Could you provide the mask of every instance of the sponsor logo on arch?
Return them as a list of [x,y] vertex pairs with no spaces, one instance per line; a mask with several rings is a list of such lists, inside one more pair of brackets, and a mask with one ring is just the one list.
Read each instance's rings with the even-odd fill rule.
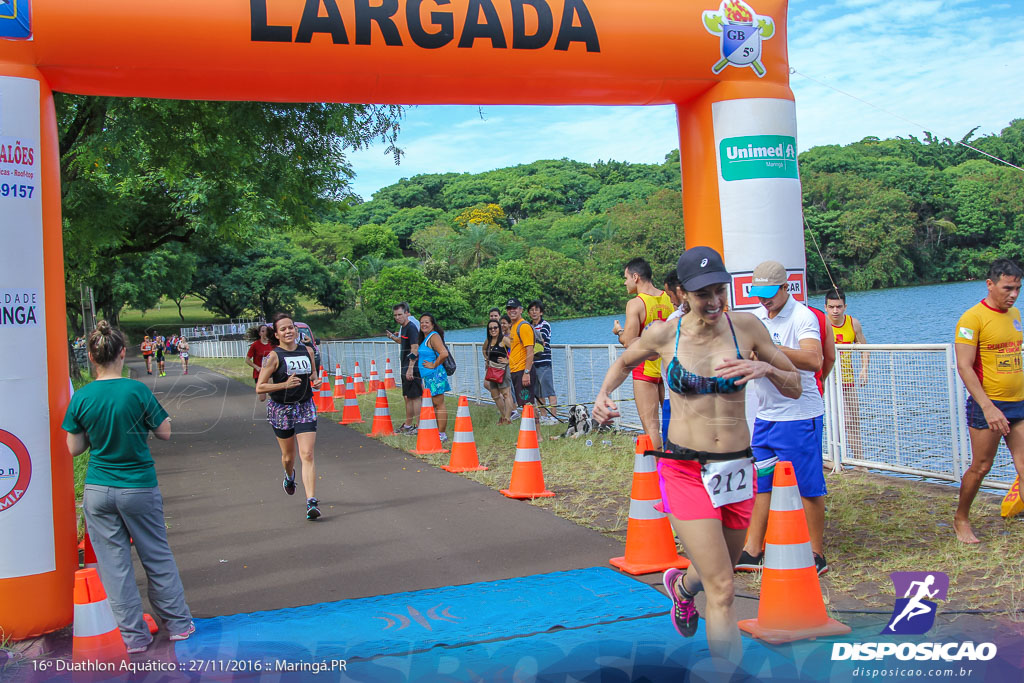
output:
[[32,472],[31,461],[28,450],[20,439],[10,432],[0,430],[0,513],[10,508],[23,498],[30,484]]
[[31,38],[30,0],[0,0],[0,38]]

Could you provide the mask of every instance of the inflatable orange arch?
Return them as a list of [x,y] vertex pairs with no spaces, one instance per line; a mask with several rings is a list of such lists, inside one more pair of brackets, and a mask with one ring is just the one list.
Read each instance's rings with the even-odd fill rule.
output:
[[0,397],[0,629],[17,640],[60,628],[72,622],[72,575],[77,565],[72,469],[60,424],[69,398],[57,134],[51,90],[82,94],[216,100],[305,101],[417,104],[643,105],[674,104],[678,112],[686,242],[718,248],[735,277],[731,304],[738,309],[756,304],[747,294],[752,267],[767,257],[781,261],[791,273],[791,291],[802,299],[805,271],[800,188],[797,172],[795,107],[788,80],[785,0],[195,0],[161,3],[128,0],[0,0],[0,230],[19,237],[0,250]]

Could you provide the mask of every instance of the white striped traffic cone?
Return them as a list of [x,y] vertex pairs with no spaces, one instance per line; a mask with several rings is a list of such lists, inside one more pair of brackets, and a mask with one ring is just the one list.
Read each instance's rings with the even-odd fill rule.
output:
[[394,435],[393,423],[389,411],[387,395],[382,384],[377,391],[375,409],[370,436],[389,436]]
[[386,358],[385,364],[384,385],[384,389],[392,389],[397,387],[393,372],[391,366],[390,358]]
[[417,431],[417,441],[416,448],[412,453],[419,454],[448,453],[441,443],[438,427],[429,389],[424,386],[422,395],[421,410]]
[[367,393],[367,389],[366,384],[361,373],[360,367],[358,362],[354,362],[355,369],[353,378],[355,394],[360,395]]
[[482,471],[489,469],[480,465],[473,430],[467,396],[460,396],[459,399],[452,440],[451,457],[448,465],[442,466],[444,470],[451,472]]
[[345,387],[344,377],[341,370],[340,363],[337,363],[334,378],[334,399],[344,399]]
[[343,425],[358,423],[362,423],[363,421],[353,385],[352,377],[347,378],[345,401],[343,408],[342,420],[338,423]]
[[663,571],[670,568],[687,568],[690,563],[688,559],[679,555],[671,527],[666,514],[655,507],[661,502],[661,493],[657,471],[657,461],[654,455],[645,455],[646,451],[654,449],[649,435],[643,434],[637,438],[625,552],[623,556],[609,559],[611,564],[633,575],[637,575]]
[[521,424],[509,489],[499,491],[507,497],[519,499],[555,496],[553,492],[546,490],[543,477],[537,432],[533,405],[528,403],[523,408]]
[[851,628],[827,616],[810,542],[804,508],[799,492],[793,464],[787,461],[780,461],[775,468],[767,530],[757,618],[738,621],[738,628],[774,645],[803,639],[849,634]]
[[376,368],[375,360],[371,358],[370,365],[370,371],[368,391],[371,392],[376,392],[378,388],[379,383],[378,374]]
[[74,663],[96,662],[107,663],[119,666],[129,661],[126,648],[96,568],[87,568],[75,571],[74,604],[73,646],[72,658]]

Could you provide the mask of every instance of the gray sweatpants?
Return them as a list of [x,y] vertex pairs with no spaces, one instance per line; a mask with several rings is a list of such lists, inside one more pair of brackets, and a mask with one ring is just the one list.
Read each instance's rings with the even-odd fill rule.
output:
[[162,498],[159,488],[119,488],[87,484],[84,488],[83,503],[88,532],[98,561],[98,570],[111,607],[125,643],[130,647],[147,645],[152,639],[143,617],[142,600],[137,587],[131,554],[130,537],[147,575],[149,601],[171,635],[188,631],[192,620],[176,564],[167,540]]

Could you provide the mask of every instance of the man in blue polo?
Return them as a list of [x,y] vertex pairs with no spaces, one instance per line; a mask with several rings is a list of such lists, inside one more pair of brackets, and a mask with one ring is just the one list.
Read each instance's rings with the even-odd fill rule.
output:
[[[815,564],[819,575],[829,570],[823,552],[826,486],[824,478],[821,447],[824,404],[816,385],[815,374],[822,367],[823,354],[818,320],[808,308],[790,296],[787,287],[788,277],[783,264],[767,260],[754,269],[750,295],[759,298],[761,306],[754,312],[764,323],[775,343],[799,371],[803,390],[800,399],[787,399],[767,381],[754,381],[759,406],[750,445],[758,462],[775,458],[793,463],[806,517]],[[758,478],[756,500],[744,548],[736,566],[739,570],[756,571],[763,566],[762,550],[769,512],[772,474]]]

